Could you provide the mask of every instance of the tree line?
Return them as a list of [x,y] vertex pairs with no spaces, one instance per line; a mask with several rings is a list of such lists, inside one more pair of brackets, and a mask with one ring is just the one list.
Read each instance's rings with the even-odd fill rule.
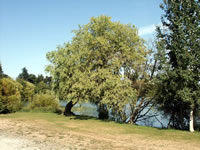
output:
[[[152,43],[148,43],[138,35],[138,30],[133,24],[123,24],[119,22],[112,22],[111,17],[105,16],[92,17],[89,23],[81,26],[76,30],[74,30],[74,36],[71,41],[60,46],[55,50],[47,53],[47,58],[50,63],[45,70],[50,73],[51,78],[41,80],[49,87],[51,87],[55,94],[59,99],[68,101],[64,111],[64,116],[73,115],[72,108],[77,103],[89,102],[98,105],[99,119],[107,119],[110,110],[117,121],[135,124],[139,121],[152,117],[156,117],[156,114],[148,115],[152,109],[160,110],[169,120],[168,127],[179,129],[189,129],[192,133],[194,130],[194,121],[199,116],[200,100],[200,31],[200,0],[194,0],[188,1],[182,0],[164,0],[160,7],[165,12],[161,18],[162,25],[157,27],[156,32],[156,40]],[[37,86],[39,86],[38,79],[32,75],[27,76],[26,69],[18,76]],[[128,116],[126,109],[130,110]]]
[[45,111],[52,111],[56,112],[59,111],[59,104],[58,100],[55,95],[51,90],[51,77],[40,75],[37,76],[33,74],[29,74],[27,69],[25,68],[22,69],[22,73],[19,74],[16,80],[13,79],[7,75],[3,72],[2,66],[0,63],[0,113],[8,113],[15,112],[20,110],[27,111],[38,109]]

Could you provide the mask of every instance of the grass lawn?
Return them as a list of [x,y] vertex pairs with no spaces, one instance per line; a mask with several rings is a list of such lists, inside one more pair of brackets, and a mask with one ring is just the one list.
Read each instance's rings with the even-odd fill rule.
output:
[[[166,145],[171,144],[171,149],[175,148],[176,150],[176,145],[187,144],[180,147],[180,149],[190,147],[190,144],[200,148],[200,132],[191,133],[187,131],[183,131],[168,129],[158,129],[156,128],[139,126],[127,124],[121,124],[110,121],[102,121],[95,118],[83,116],[78,116],[66,117],[62,115],[52,114],[54,113],[24,112],[19,112],[5,115],[0,115],[0,122],[5,119],[14,122],[19,123],[23,123],[31,125],[38,129],[41,127],[41,130],[46,131],[47,128],[49,133],[51,130],[54,134],[55,132],[59,133],[70,133],[80,140],[86,138],[90,143],[89,149],[92,149],[96,147],[90,147],[92,143],[91,140],[96,140],[94,144],[99,141],[102,144],[107,142],[108,146],[110,141],[113,146],[109,148],[114,149],[115,147],[115,141],[120,141],[125,142],[120,146],[123,150],[123,144],[127,144],[126,146],[130,146],[128,144],[133,142],[136,141],[136,147],[144,143],[149,143],[152,147],[154,149],[153,145],[158,143],[155,141],[159,141],[159,145],[163,150],[162,145],[163,147]],[[59,135],[59,139],[65,138],[63,134],[63,137]]]

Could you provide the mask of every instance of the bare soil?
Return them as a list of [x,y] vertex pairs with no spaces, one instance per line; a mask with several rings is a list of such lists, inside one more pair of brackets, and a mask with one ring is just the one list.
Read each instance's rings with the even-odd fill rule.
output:
[[0,118],[0,149],[3,150],[57,150],[80,149],[99,149],[106,150],[104,149],[131,150],[200,150],[200,141],[198,145],[198,143],[185,142],[168,140],[161,140],[149,137],[143,135],[131,134],[118,135],[106,133],[101,133],[101,130],[98,135],[96,132],[83,132],[72,130],[66,127],[65,129],[59,128],[52,128],[50,123],[43,120],[36,120],[30,121],[18,120],[6,118]]

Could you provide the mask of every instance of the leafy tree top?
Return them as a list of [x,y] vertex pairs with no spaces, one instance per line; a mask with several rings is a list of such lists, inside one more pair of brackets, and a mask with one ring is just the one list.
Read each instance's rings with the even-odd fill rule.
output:
[[1,62],[0,65],[0,79],[3,78],[5,78],[9,76],[5,74],[4,74]]
[[[92,101],[96,103],[102,102],[106,104],[109,100],[110,105],[112,102],[120,104],[116,101],[130,100],[136,92],[131,88],[131,83],[128,78],[128,74],[131,74],[137,71],[140,72],[146,56],[147,52],[144,44],[144,40],[138,36],[138,32],[134,25],[121,24],[120,22],[112,22],[110,17],[104,16],[100,16],[96,18],[92,17],[89,23],[79,27],[79,29],[74,31],[75,35],[70,43],[64,44],[64,46],[59,46],[56,51],[48,52],[47,59],[52,63],[46,69],[52,76],[54,90],[58,92],[62,99],[73,100],[73,102],[84,101]],[[121,98],[117,97],[120,95],[115,93],[121,93]]]
[[28,71],[25,67],[23,68],[22,69],[22,73],[18,75],[18,78],[28,81],[29,77],[29,75]]
[[189,119],[189,114],[188,112],[192,109],[198,108],[200,103],[200,75],[199,77],[200,71],[200,0],[163,0],[163,4],[161,6],[165,13],[161,18],[162,24],[162,28],[157,28],[158,44],[158,48],[159,52],[157,56],[159,57],[161,66],[161,71],[159,76],[159,92],[157,98],[158,103],[159,103],[162,110],[168,114],[171,114],[174,120],[178,119],[178,123],[182,122],[181,125],[183,128],[184,118]]

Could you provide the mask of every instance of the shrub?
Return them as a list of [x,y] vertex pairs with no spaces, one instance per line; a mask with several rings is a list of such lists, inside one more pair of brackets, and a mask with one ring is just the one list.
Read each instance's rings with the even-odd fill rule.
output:
[[21,107],[21,100],[20,89],[22,88],[21,84],[15,81],[10,78],[3,78],[1,79],[0,80],[0,113],[7,113],[14,112],[20,109]]
[[56,112],[59,110],[59,102],[56,98],[55,95],[51,94],[53,93],[48,93],[42,94],[43,93],[34,95],[33,100],[33,101],[29,103],[28,107],[31,111],[32,110],[47,111]]
[[36,93],[48,93],[49,89],[50,91],[50,86],[47,85],[44,81],[40,81],[36,86]]
[[17,80],[22,86],[22,88],[20,92],[21,96],[21,100],[25,103],[27,102],[31,102],[33,99],[33,97],[35,93],[35,85],[34,85],[31,83],[22,79],[17,79]]

